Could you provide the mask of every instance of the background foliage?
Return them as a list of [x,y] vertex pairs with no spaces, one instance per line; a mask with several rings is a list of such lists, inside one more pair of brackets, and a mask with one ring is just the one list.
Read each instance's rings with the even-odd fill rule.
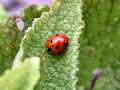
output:
[[120,72],[120,53],[119,55],[120,49],[120,37],[120,12],[119,14],[120,8],[120,0],[84,0],[83,13],[83,17],[85,24],[85,28],[81,36],[80,43],[81,43],[80,50],[80,65],[79,67],[80,71],[79,75],[80,79],[79,83],[87,88],[90,80],[91,80],[92,76],[92,71],[93,73],[94,69],[101,69],[104,71],[102,72],[107,74],[104,75],[104,73],[103,75],[100,81],[99,80],[95,90],[120,90],[120,80],[117,78],[115,77],[120,77],[119,70]]

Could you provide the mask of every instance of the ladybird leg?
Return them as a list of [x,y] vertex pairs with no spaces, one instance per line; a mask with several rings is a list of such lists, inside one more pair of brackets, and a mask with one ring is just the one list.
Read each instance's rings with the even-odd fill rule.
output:
[[47,52],[52,55],[52,49],[51,48],[47,48]]

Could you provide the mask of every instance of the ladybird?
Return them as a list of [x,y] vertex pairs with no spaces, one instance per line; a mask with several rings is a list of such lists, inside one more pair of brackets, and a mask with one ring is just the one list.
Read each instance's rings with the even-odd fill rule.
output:
[[68,45],[69,41],[68,37],[66,35],[62,34],[56,34],[52,36],[48,39],[47,44],[47,50],[49,54],[54,55],[59,55],[65,52],[66,49]]

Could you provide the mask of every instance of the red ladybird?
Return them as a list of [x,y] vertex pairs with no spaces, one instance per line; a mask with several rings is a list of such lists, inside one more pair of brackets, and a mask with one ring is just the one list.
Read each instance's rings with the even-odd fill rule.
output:
[[59,55],[65,52],[66,49],[68,45],[69,40],[68,37],[63,34],[56,34],[52,36],[48,39],[47,44],[47,48],[49,53],[53,55]]

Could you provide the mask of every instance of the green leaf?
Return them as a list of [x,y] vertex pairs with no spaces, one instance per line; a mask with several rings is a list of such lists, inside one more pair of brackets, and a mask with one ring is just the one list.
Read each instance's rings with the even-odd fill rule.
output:
[[[79,59],[79,40],[82,27],[83,29],[83,24],[81,12],[81,8],[82,4],[81,0],[57,0],[52,7],[51,6],[50,12],[42,14],[41,18],[35,20],[32,27],[30,28],[29,29],[26,34],[22,43],[21,48],[23,48],[24,55],[24,59],[25,57],[34,56],[39,56],[41,59],[41,68],[40,70],[41,78],[38,84],[35,89],[36,90],[75,90],[76,82],[77,80],[76,73],[78,69],[77,66]],[[68,36],[69,38],[69,45],[66,52],[62,55],[56,56],[49,55],[46,49],[46,45],[47,39],[52,35],[57,33],[62,33]]]
[[0,78],[0,90],[33,90],[34,87],[38,80],[40,75],[39,74],[39,68],[40,64],[39,66],[40,61],[38,57],[33,57],[28,59],[27,58],[24,62],[24,63],[21,64],[20,67],[15,70],[11,71],[13,70],[10,70],[6,71],[4,75],[1,77]]
[[[80,77],[79,81],[79,85],[84,85],[85,88],[87,88],[92,76],[92,71],[97,68],[103,68],[103,71],[106,67],[110,66],[113,70],[113,71],[117,71],[120,67],[120,41],[120,19],[120,0],[84,0],[83,11],[83,15],[84,15],[83,19],[85,20],[85,26],[86,26],[81,36],[80,43],[81,41],[81,45],[80,52],[81,50],[80,57],[81,62],[80,64],[80,68],[79,77]],[[106,89],[106,90],[110,90],[110,89]],[[118,74],[114,75],[117,76],[117,75]],[[113,89],[111,89],[111,90],[115,90]]]

